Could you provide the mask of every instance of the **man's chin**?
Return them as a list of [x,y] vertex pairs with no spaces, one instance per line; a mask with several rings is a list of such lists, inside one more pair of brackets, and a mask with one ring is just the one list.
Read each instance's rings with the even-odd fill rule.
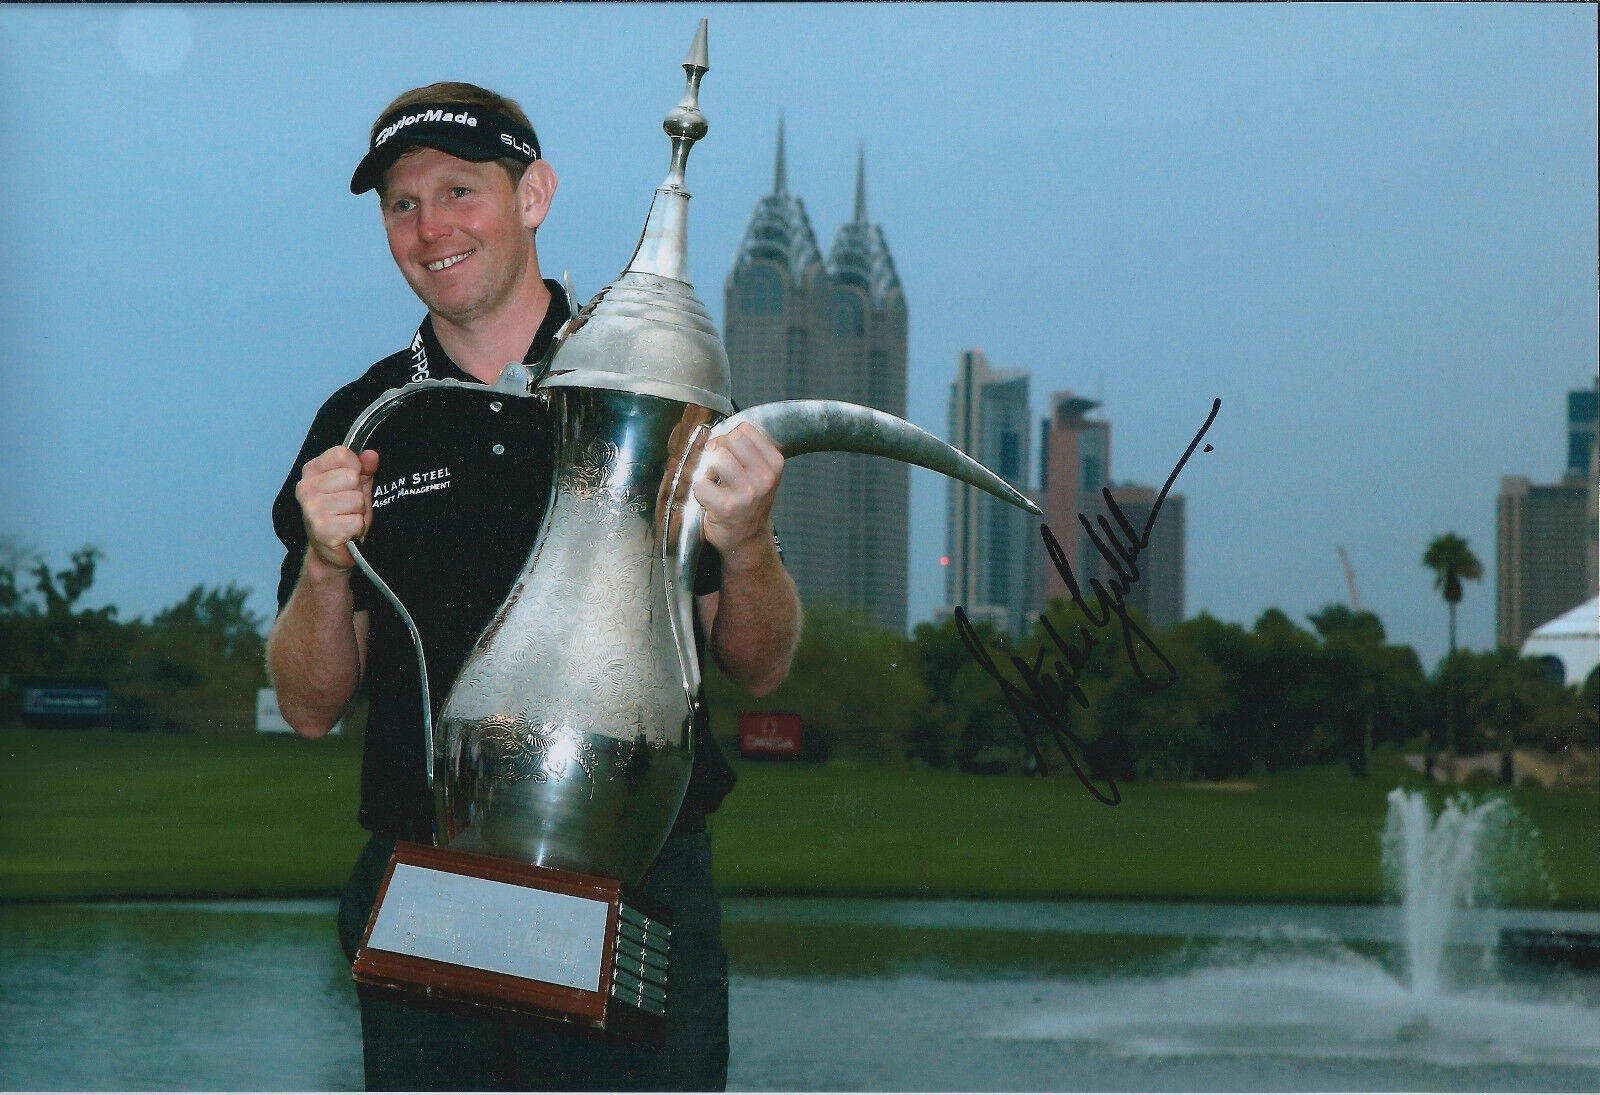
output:
[[471,321],[478,313],[480,305],[478,301],[465,299],[447,294],[431,292],[426,293],[418,291],[417,296],[435,318],[457,325],[463,325]]

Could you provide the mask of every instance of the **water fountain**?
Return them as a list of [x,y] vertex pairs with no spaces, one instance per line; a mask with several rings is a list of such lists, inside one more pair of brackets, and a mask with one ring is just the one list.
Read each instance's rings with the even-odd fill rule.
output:
[[[1395,902],[1337,933],[1294,910],[1262,914],[1261,926],[1187,949],[1183,958],[1162,973],[1087,984],[1058,983],[1030,1013],[994,1028],[997,1038],[1047,1040],[1122,1061],[1224,1063],[1269,1085],[1303,1089],[1315,1073],[1347,1087],[1417,1088],[1439,1086],[1441,1070],[1462,1070],[1469,1086],[1503,1086],[1514,1073],[1551,1090],[1600,1079],[1600,984],[1567,976],[1512,980],[1502,979],[1492,953],[1502,917],[1491,901],[1501,887],[1538,884],[1543,875],[1531,828],[1503,798],[1452,797],[1436,813],[1422,791],[1391,791],[1382,841],[1383,865]],[[1480,961],[1452,964],[1464,951]],[[1212,934],[1197,923],[1191,939]]]
[[1494,893],[1489,867],[1495,860],[1496,845],[1506,837],[1506,821],[1513,816],[1503,798],[1487,798],[1476,803],[1467,795],[1451,797],[1435,818],[1425,793],[1396,788],[1388,794],[1389,806],[1383,840],[1383,864],[1391,893],[1399,897],[1409,989],[1418,996],[1434,996],[1440,989],[1441,967],[1458,909],[1470,908]]

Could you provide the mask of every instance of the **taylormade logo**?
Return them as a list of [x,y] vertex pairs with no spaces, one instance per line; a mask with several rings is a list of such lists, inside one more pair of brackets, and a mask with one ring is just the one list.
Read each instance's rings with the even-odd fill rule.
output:
[[417,113],[403,116],[384,128],[377,136],[374,142],[374,148],[382,144],[404,127],[420,122],[437,122],[444,121],[476,127],[479,122],[475,116],[467,112],[453,113],[440,109],[431,109]]

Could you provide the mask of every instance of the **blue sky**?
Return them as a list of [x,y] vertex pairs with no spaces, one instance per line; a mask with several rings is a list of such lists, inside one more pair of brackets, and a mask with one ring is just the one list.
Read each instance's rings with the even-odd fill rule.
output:
[[[709,16],[711,67],[700,96],[712,129],[690,160],[692,277],[719,324],[723,280],[754,201],[770,187],[776,117],[787,114],[790,189],[803,196],[824,249],[851,210],[856,145],[866,146],[869,214],[885,231],[909,300],[911,420],[942,435],[957,353],[980,346],[995,367],[1029,369],[1036,409],[1061,387],[1100,396],[1113,426],[1113,477],[1160,483],[1219,396],[1223,412],[1178,486],[1188,497],[1188,608],[1247,623],[1271,604],[1298,618],[1347,595],[1335,545],[1349,550],[1364,602],[1431,664],[1444,649],[1445,612],[1418,561],[1430,536],[1450,529],[1466,536],[1489,571],[1461,606],[1461,641],[1477,648],[1493,643],[1494,499],[1502,474],[1554,480],[1564,463],[1564,392],[1593,383],[1597,360],[1596,13],[1590,5],[612,5],[0,7],[0,167],[10,199],[0,531],[58,561],[88,541],[108,555],[90,600],[149,615],[201,583],[250,585],[267,616],[279,557],[267,509],[318,404],[337,386],[407,341],[421,311],[388,260],[373,199],[346,190],[372,117],[400,90],[437,79],[471,79],[521,99],[562,182],[539,248],[548,270],[569,269],[585,300],[621,270],[668,158],[659,120],[682,91],[681,60],[699,16]],[[913,473],[911,616],[924,619],[942,598],[943,481]]]

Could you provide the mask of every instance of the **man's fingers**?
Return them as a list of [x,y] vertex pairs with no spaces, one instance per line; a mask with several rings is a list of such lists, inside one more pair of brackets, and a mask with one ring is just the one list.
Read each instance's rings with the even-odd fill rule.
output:
[[361,489],[363,478],[357,468],[339,467],[302,481],[311,493],[318,495],[327,495]]
[[751,423],[744,423],[721,439],[740,464],[753,469],[760,467],[775,472],[781,471],[784,461],[782,454],[768,437]]
[[356,512],[330,516],[320,523],[318,540],[329,547],[342,547],[347,541],[359,539],[365,532],[365,519],[363,513]]
[[302,468],[303,478],[313,478],[336,468],[352,468],[360,471],[362,458],[345,446],[334,446],[315,457]]
[[766,495],[774,490],[781,475],[784,460],[776,446],[753,426],[745,423],[734,431],[716,439],[707,445],[704,465],[705,476],[717,485],[745,487],[755,496]]
[[359,456],[359,469],[362,487],[370,491],[379,463],[379,457],[376,451],[368,449],[363,451]]
[[373,483],[379,462],[377,451],[367,449],[359,454],[344,446],[333,446],[305,464],[294,493],[301,506],[308,536],[318,555],[331,565],[347,568],[355,564],[346,547],[350,541],[362,539],[371,524]]
[[696,479],[691,488],[693,495],[707,512],[707,515],[713,517],[722,511],[732,493],[732,488],[706,475]]

